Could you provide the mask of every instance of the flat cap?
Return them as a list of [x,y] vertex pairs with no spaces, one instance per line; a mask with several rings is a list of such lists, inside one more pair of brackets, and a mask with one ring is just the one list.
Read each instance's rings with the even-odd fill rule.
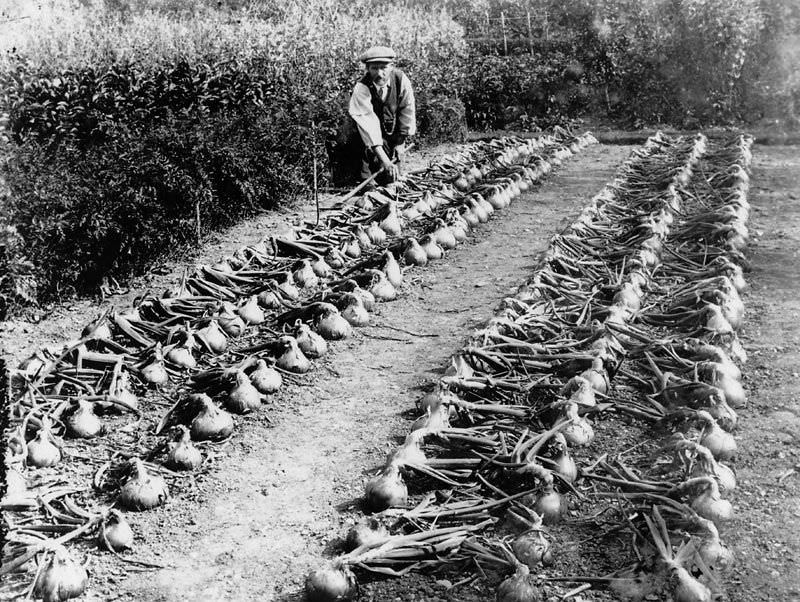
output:
[[394,61],[396,54],[392,48],[385,46],[372,46],[360,55],[359,60],[364,63],[379,62],[390,62]]

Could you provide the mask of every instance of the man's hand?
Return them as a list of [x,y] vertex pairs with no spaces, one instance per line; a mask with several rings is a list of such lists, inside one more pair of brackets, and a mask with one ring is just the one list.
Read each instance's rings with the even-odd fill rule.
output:
[[381,163],[385,171],[391,178],[393,182],[398,179],[400,175],[400,171],[397,165],[392,162],[381,145],[374,147],[375,152]]

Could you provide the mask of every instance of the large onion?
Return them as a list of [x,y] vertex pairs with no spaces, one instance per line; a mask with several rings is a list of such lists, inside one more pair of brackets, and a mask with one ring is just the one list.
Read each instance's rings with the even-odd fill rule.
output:
[[538,602],[541,598],[540,591],[536,584],[535,578],[531,575],[528,566],[518,563],[515,574],[503,581],[498,587],[496,595],[497,602]]
[[381,269],[384,273],[388,281],[395,287],[399,287],[403,280],[403,275],[399,264],[392,253],[388,250],[383,253]]
[[242,414],[259,409],[261,404],[261,395],[250,380],[243,370],[237,370],[235,377],[236,383],[229,393],[225,404],[227,409],[238,414]]
[[264,359],[259,358],[256,363],[256,367],[249,375],[251,382],[258,391],[263,394],[270,394],[278,391],[282,384],[282,377],[280,373],[272,367],[268,365]]
[[281,354],[277,357],[276,366],[281,369],[300,374],[308,372],[311,368],[311,363],[301,350],[295,338],[291,336],[285,335],[280,337],[278,341],[282,349]]
[[100,544],[114,551],[118,551],[133,547],[134,534],[129,524],[121,513],[115,509],[110,509],[101,524],[100,535]]
[[335,563],[328,566],[313,570],[305,580],[305,593],[309,602],[347,602],[356,598],[358,591],[357,581],[353,573],[344,565],[340,563]]
[[294,335],[300,349],[306,357],[317,358],[324,356],[327,352],[327,344],[324,338],[315,332],[306,324],[301,322],[296,325]]
[[85,438],[92,438],[101,434],[104,430],[104,426],[101,420],[94,413],[92,403],[84,399],[77,399],[77,408],[69,414],[65,420],[68,434],[74,437]]
[[164,465],[173,470],[186,471],[196,470],[202,464],[202,453],[191,443],[191,436],[188,428],[183,425],[179,425],[180,433],[176,441],[172,441],[168,443],[168,452]]
[[252,294],[245,303],[238,307],[237,312],[240,317],[248,324],[259,324],[263,323],[265,319],[265,315],[258,302],[258,296]]
[[315,318],[315,329],[323,339],[334,340],[340,340],[346,338],[352,334],[350,323],[339,311],[335,306],[328,304],[324,304],[323,308],[319,315]]
[[46,416],[42,420],[42,424],[35,438],[31,441],[27,443],[27,464],[38,468],[55,466],[61,460],[62,456],[61,451],[53,435],[50,421]]
[[221,353],[226,349],[228,342],[225,334],[216,320],[211,320],[208,325],[196,331],[195,336],[202,342],[203,342],[210,352],[217,354]]
[[158,342],[153,349],[153,356],[150,362],[140,368],[140,373],[143,380],[148,383],[158,386],[167,383],[169,378],[164,362],[163,350],[160,342]]
[[366,505],[369,509],[377,512],[392,507],[404,505],[407,501],[408,492],[397,465],[391,464],[382,471],[382,473],[368,482],[365,491],[365,501]]
[[84,592],[88,583],[88,575],[84,567],[72,558],[68,551],[62,545],[54,544],[52,556],[38,576],[34,588],[34,595],[42,598],[44,602],[60,602],[81,596]]
[[234,424],[231,415],[216,406],[208,395],[204,394],[197,394],[189,397],[202,407],[190,424],[190,431],[192,439],[197,441],[206,440],[219,440],[227,437],[233,432]]
[[403,256],[405,263],[409,265],[425,266],[428,262],[428,256],[426,252],[414,238],[407,239]]
[[122,507],[132,510],[146,510],[162,504],[168,499],[169,495],[167,485],[163,478],[157,475],[149,475],[142,461],[138,458],[133,458],[130,462],[132,475],[119,491],[118,501]]

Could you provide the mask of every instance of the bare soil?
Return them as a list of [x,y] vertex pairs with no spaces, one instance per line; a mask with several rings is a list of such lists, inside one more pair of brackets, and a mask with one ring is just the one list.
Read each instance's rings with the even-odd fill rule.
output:
[[[163,569],[145,571],[87,548],[92,575],[88,600],[302,600],[302,584],[308,570],[332,554],[348,526],[362,514],[358,502],[367,479],[408,431],[416,402],[442,372],[450,355],[533,270],[550,237],[573,220],[585,202],[607,182],[634,146],[596,144],[569,160],[555,173],[475,232],[470,241],[427,268],[409,271],[398,301],[378,306],[372,326],[357,330],[353,338],[333,344],[330,354],[308,375],[291,379],[266,412],[238,420],[235,437],[216,451],[203,473],[186,481],[170,502],[154,511],[129,515],[137,536],[137,548],[126,556],[164,565]],[[744,370],[750,403],[740,414],[738,473],[740,488],[731,496],[738,518],[722,537],[736,553],[736,566],[725,578],[730,601],[800,600],[800,392],[799,255],[800,251],[800,146],[756,146],[750,200],[753,206],[750,291],[744,301],[749,313],[742,337],[751,358]],[[266,214],[213,238],[183,263],[168,266],[143,278],[131,292],[100,303],[85,300],[57,307],[40,323],[17,321],[0,325],[6,354],[14,362],[41,345],[61,345],[107,304],[126,306],[143,287],[160,290],[174,283],[182,267],[215,260],[270,233],[280,233],[310,215],[307,208]],[[494,597],[494,582],[484,579],[450,589],[458,575],[414,575],[398,580],[375,580],[362,586],[362,599],[380,601],[488,600]],[[605,424],[597,439],[625,446],[624,421]],[[551,533],[557,548],[567,552],[579,545],[569,528]],[[573,574],[581,569],[564,561],[548,573]],[[608,593],[582,592],[575,600],[609,600]],[[440,147],[416,156],[417,163],[448,149]]]

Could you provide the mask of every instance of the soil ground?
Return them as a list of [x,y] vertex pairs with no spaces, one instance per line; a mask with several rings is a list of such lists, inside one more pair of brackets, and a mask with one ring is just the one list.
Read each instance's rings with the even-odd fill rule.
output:
[[[273,401],[268,412],[239,420],[236,436],[217,452],[207,471],[188,483],[165,507],[131,516],[138,545],[129,556],[163,565],[165,569],[140,571],[107,555],[90,555],[92,578],[88,600],[301,600],[304,575],[334,550],[338,539],[361,513],[357,505],[365,482],[408,430],[416,403],[469,333],[491,316],[498,303],[528,277],[551,236],[572,221],[586,201],[606,183],[634,146],[596,144],[569,160],[554,174],[478,230],[471,240],[428,268],[409,271],[399,300],[378,306],[372,326],[357,330],[353,338],[333,344],[331,352],[310,375],[293,379]],[[740,414],[738,473],[740,488],[731,496],[738,518],[722,536],[738,559],[725,581],[730,601],[800,600],[800,382],[799,261],[800,247],[800,147],[756,145],[754,150],[751,199],[751,289],[744,301],[749,313],[742,337],[751,359],[744,369],[750,403]],[[5,351],[15,361],[41,345],[60,344],[77,333],[101,306],[87,300],[58,307],[39,324],[17,321],[1,325]],[[454,580],[412,575],[401,580],[380,580],[367,584],[361,593],[364,600],[493,600],[493,585],[483,580],[448,590]],[[212,261],[267,234],[283,231],[309,214],[299,210],[269,213],[209,240],[185,265]],[[172,265],[137,284],[159,290],[172,284],[183,266]],[[573,599],[594,600],[609,599],[606,594],[589,591]],[[129,305],[136,291],[104,302]],[[553,535],[565,550],[574,543]]]

